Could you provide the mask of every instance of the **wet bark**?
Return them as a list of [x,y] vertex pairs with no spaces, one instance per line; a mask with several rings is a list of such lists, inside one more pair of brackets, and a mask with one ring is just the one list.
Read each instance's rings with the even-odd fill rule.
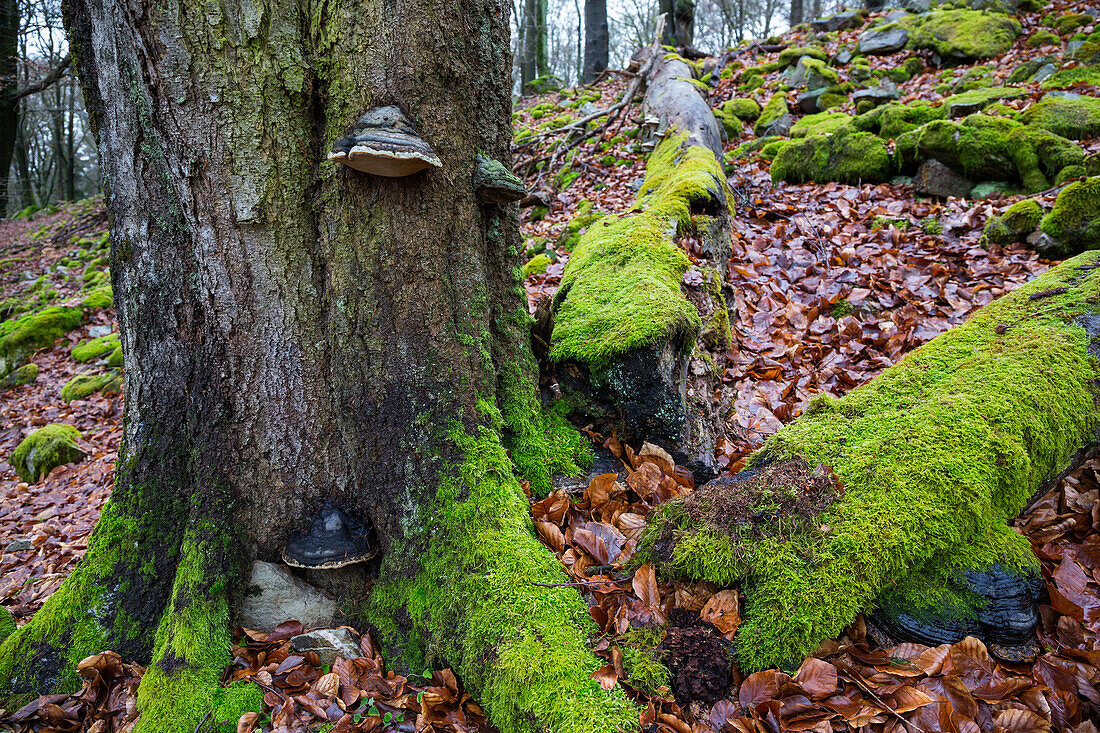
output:
[[15,96],[18,84],[18,37],[20,21],[19,4],[18,0],[0,0],[0,217],[6,216],[9,194],[9,174],[15,149],[15,142],[18,126],[18,101]]
[[[199,659],[189,634],[197,623],[224,635],[244,593],[251,560],[278,561],[289,536],[302,533],[327,505],[373,525],[383,552],[381,578],[403,615],[372,598],[361,608],[363,574],[335,570],[326,582],[351,624],[378,628],[393,662],[446,663],[471,673],[466,682],[485,697],[511,673],[497,669],[496,635],[467,651],[460,614],[477,612],[478,599],[454,589],[455,623],[446,639],[437,638],[392,589],[413,587],[425,561],[468,543],[473,527],[444,523],[438,490],[465,464],[463,433],[514,437],[515,413],[536,405],[526,310],[516,280],[518,224],[515,208],[478,201],[472,187],[476,153],[509,162],[510,82],[506,7],[500,0],[367,0],[205,4],[196,0],[157,1],[68,0],[66,19],[89,112],[99,139],[112,224],[111,270],[126,364],[125,435],[113,494],[81,567],[36,618],[4,648],[25,655],[8,673],[9,690],[40,693],[70,681],[73,658],[108,647],[151,666],[139,702],[150,730],[191,728],[204,713],[167,698],[181,667],[199,669],[208,679],[222,657]],[[375,177],[324,161],[329,146],[370,107],[400,104],[444,166],[403,178]],[[520,698],[486,708],[503,729],[544,730],[560,723]],[[531,549],[516,564],[553,559],[534,541],[528,516],[512,512],[496,531]],[[527,511],[520,487],[510,475],[493,475],[501,503]],[[84,634],[68,601],[97,608],[94,633]],[[535,604],[545,595],[584,609],[579,596],[536,587]],[[492,576],[494,557],[475,568],[456,556],[449,566]],[[408,648],[411,634],[446,654]],[[500,405],[505,421],[487,418],[484,403]],[[579,676],[595,659],[579,655],[572,659]],[[476,477],[460,474],[468,493],[478,489]],[[594,717],[603,693],[591,681]],[[543,684],[575,684],[566,675]],[[457,496],[455,512],[471,512]]]
[[583,81],[588,84],[593,81],[607,68],[609,49],[609,33],[607,17],[607,5],[606,0],[585,0],[585,44]]

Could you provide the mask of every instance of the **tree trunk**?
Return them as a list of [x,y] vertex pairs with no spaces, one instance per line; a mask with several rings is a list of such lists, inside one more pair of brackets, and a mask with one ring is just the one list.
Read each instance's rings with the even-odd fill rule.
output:
[[589,83],[593,81],[607,68],[609,52],[609,31],[607,17],[607,7],[606,0],[585,0],[585,29],[584,82]]
[[522,39],[522,47],[523,53],[521,67],[521,89],[525,90],[528,84],[536,78],[538,71],[537,39],[539,31],[538,15],[540,0],[525,0],[524,7]]
[[550,76],[548,30],[548,0],[537,0],[538,4],[537,10],[536,64],[538,76]]
[[693,45],[695,4],[694,0],[659,0],[659,12],[667,15],[667,20],[663,37],[663,44],[683,48]]
[[789,23],[792,28],[804,22],[803,0],[790,0],[789,19]]
[[0,0],[0,219],[7,215],[9,178],[18,126],[18,102],[14,96],[18,87],[18,39],[20,23],[19,0]]
[[[251,561],[278,562],[286,545],[330,506],[372,526],[383,555],[371,593],[360,603],[371,569],[364,564],[308,575],[337,596],[342,621],[375,630],[396,669],[451,664],[504,731],[599,731],[636,728],[638,712],[620,691],[604,692],[589,674],[600,665],[585,644],[595,627],[556,559],[537,541],[513,466],[540,492],[584,450],[580,435],[538,405],[517,251],[516,208],[479,200],[472,186],[476,153],[507,162],[510,112],[507,12],[502,0],[356,0],[211,7],[197,0],[69,0],[66,20],[102,156],[112,222],[111,269],[126,365],[125,433],[114,489],[79,567],[34,619],[0,646],[0,680],[10,692],[34,693],[74,685],[73,663],[106,647],[149,665],[138,694],[142,731],[191,731],[206,712],[240,705],[253,692],[216,689],[230,655],[229,629],[247,589]],[[378,177],[324,161],[329,148],[368,108],[400,104],[443,167],[401,178]]]
[[[824,640],[837,636],[859,613],[875,606],[903,609],[915,617],[973,619],[992,636],[1026,633],[1027,612],[1035,620],[1034,596],[1018,593],[1016,614],[988,622],[1010,584],[1025,590],[1037,576],[1038,564],[1026,539],[1007,526],[1039,491],[1097,443],[1100,406],[1096,357],[1100,354],[1100,253],[1089,252],[1062,263],[1027,285],[979,310],[965,323],[916,350],[874,380],[838,400],[823,396],[811,402],[803,415],[771,437],[740,476],[716,480],[685,501],[662,506],[641,543],[641,553],[674,574],[705,579],[723,586],[741,583],[748,598],[746,622],[738,629],[737,650],[743,672],[797,663]],[[987,609],[958,578],[986,573],[1001,577],[999,593]]]

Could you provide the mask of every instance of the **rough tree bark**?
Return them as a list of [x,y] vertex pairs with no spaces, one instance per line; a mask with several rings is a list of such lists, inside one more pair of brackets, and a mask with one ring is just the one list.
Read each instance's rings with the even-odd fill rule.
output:
[[804,18],[803,0],[790,0],[789,17],[789,23],[791,27],[797,26],[803,22]]
[[19,103],[16,95],[18,84],[18,39],[20,23],[19,0],[0,0],[0,218],[6,215],[8,201],[9,173],[14,153],[18,127],[18,111]]
[[607,17],[607,5],[606,0],[585,0],[585,41],[583,82],[589,83],[595,80],[608,66],[609,50],[609,31]]
[[[637,727],[638,712],[620,691],[605,692],[588,676],[599,664],[585,646],[594,625],[555,558],[537,542],[514,466],[539,490],[548,489],[550,472],[571,469],[584,441],[537,402],[527,314],[517,268],[518,219],[514,207],[478,200],[472,186],[476,153],[507,162],[510,110],[507,9],[501,0],[332,0],[207,4],[197,0],[68,0],[65,18],[102,155],[112,222],[112,275],[126,365],[125,435],[114,490],[90,541],[86,558],[40,612],[0,647],[0,691],[32,694],[74,685],[73,663],[106,647],[150,666],[138,692],[142,731],[189,731],[209,711],[224,719],[259,701],[254,689],[216,689],[230,655],[230,629],[254,560],[277,562],[289,537],[303,532],[327,505],[372,524],[383,551],[378,577],[364,603],[365,565],[312,573],[338,600],[344,621],[375,630],[395,668],[452,664],[502,731],[602,731]],[[402,178],[375,177],[324,161],[329,147],[369,108],[400,104],[443,162],[442,168]]]
[[663,44],[683,48],[689,47],[693,45],[695,6],[694,0],[659,0],[659,12],[667,15],[668,21],[665,27]]

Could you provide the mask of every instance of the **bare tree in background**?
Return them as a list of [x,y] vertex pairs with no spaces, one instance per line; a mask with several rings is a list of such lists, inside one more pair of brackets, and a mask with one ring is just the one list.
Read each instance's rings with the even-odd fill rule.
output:
[[609,46],[609,30],[607,16],[607,0],[585,0],[585,38],[584,81],[588,83],[596,79],[608,66]]

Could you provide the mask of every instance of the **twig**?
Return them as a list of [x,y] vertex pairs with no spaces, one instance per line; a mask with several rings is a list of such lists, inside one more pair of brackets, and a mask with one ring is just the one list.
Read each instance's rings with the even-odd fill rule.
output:
[[849,673],[849,678],[876,702],[887,712],[897,718],[904,726],[913,728],[920,733],[928,733],[922,727],[906,719],[902,715],[892,708],[865,684],[854,670],[849,669],[846,665],[838,665],[839,668]]
[[194,733],[199,733],[200,730],[211,716],[212,714],[212,710],[207,712],[203,719],[197,724],[193,732]]
[[40,81],[18,90],[11,96],[11,101],[16,101],[30,95],[43,91],[59,81],[71,64],[72,59],[71,53],[66,55],[52,71]]

